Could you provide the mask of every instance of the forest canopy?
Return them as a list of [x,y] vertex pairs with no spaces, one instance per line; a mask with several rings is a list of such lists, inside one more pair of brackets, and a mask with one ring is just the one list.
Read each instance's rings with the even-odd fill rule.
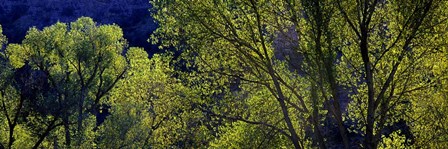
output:
[[219,148],[444,148],[448,147],[448,39],[448,2],[444,0],[363,0],[357,1],[337,0],[151,0],[151,14],[160,26],[148,39],[166,52],[150,55],[143,48],[129,47],[120,27],[114,24],[98,24],[86,16],[70,23],[57,23],[43,29],[31,28],[20,44],[7,44],[7,38],[0,33],[0,148]]

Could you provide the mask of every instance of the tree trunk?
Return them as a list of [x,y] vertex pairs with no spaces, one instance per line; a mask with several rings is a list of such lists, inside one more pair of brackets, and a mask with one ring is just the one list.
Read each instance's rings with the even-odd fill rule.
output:
[[32,148],[33,149],[37,149],[44,140],[49,134],[52,129],[54,129],[55,123],[57,120],[57,118],[54,118],[54,120],[52,120],[49,126],[45,129],[44,133],[40,135],[38,140]]
[[71,137],[70,133],[69,124],[68,117],[66,116],[64,116],[63,123],[64,123],[65,135],[65,142],[66,148],[70,148],[71,144]]
[[316,139],[318,140],[319,146],[322,149],[326,149],[325,142],[320,130],[319,116],[318,101],[317,89],[314,83],[312,85],[311,92],[313,107],[313,115],[312,119],[314,127],[314,131],[316,134]]
[[368,54],[368,31],[367,26],[369,25],[361,24],[361,35],[360,50],[362,58],[364,65],[365,76],[365,80],[367,84],[368,89],[367,116],[367,121],[364,144],[365,148],[369,149],[373,149],[376,148],[373,132],[374,131],[375,113],[374,88],[373,81],[373,77],[371,69],[371,66]]
[[55,137],[53,143],[53,149],[58,149],[59,147],[59,146],[58,142],[57,137]]
[[79,137],[77,143],[78,147],[80,145],[83,139],[82,130],[83,113],[83,106],[85,99],[87,95],[85,94],[87,94],[87,90],[85,86],[84,85],[81,89],[81,96],[78,107],[78,112],[79,116],[78,114],[77,132],[79,135]]
[[14,141],[15,141],[13,134],[14,133],[14,129],[15,125],[11,124],[9,127],[9,136],[8,149],[11,149]]
[[293,143],[295,148],[297,149],[301,149],[301,145],[299,143],[299,138],[295,130],[291,120],[289,116],[288,108],[285,103],[285,98],[282,92],[282,90],[276,76],[275,76],[273,68],[271,63],[268,64],[269,73],[272,79],[273,79],[274,85],[278,94],[278,101],[281,107],[283,115],[289,131],[291,134],[291,140]]
[[[14,116],[14,120],[12,122],[10,118],[8,118],[9,130],[10,128],[9,133],[9,137],[8,148],[11,149],[14,141],[15,141],[14,135],[14,131],[15,127],[17,124],[18,118],[20,114],[25,98],[23,95],[19,95],[22,97],[20,97],[20,101],[18,107],[18,108]],[[4,104],[3,102],[3,106],[5,106]],[[5,111],[6,113],[6,109],[4,109]]]

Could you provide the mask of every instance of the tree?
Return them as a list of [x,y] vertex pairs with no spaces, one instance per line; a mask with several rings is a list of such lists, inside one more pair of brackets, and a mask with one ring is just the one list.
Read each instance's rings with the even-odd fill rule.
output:
[[[376,148],[387,125],[391,125],[401,119],[401,113],[403,109],[410,108],[405,103],[418,94],[426,94],[423,90],[431,86],[437,78],[433,78],[435,80],[424,82],[421,81],[430,69],[424,65],[431,65],[435,64],[432,60],[434,52],[438,53],[437,49],[441,47],[445,44],[438,39],[433,40],[432,36],[446,36],[446,30],[438,30],[445,27],[447,15],[446,10],[446,2],[437,0],[417,1],[410,3],[406,1],[380,1],[376,0],[370,1],[365,0],[360,2],[355,5],[349,2],[341,1],[337,2],[340,11],[343,18],[347,24],[348,30],[343,30],[352,34],[347,42],[354,43],[358,47],[350,47],[354,45],[348,45],[348,48],[343,48],[342,53],[347,55],[344,59],[348,62],[345,66],[349,65],[358,69],[357,71],[347,72],[344,74],[350,74],[357,73],[361,80],[357,81],[351,81],[352,87],[357,87],[358,94],[352,98],[357,101],[357,106],[361,105],[367,108],[367,112],[361,109],[360,113],[355,112],[347,114],[359,114],[362,119],[357,119],[363,123],[362,129],[365,136],[363,146],[367,148]],[[348,70],[345,67],[340,69]],[[362,85],[357,85],[360,81]],[[350,79],[344,81],[350,82]]]
[[[216,107],[216,111],[209,109],[215,107],[202,107],[203,110],[215,116],[237,121],[241,121],[252,124],[265,126],[288,137],[295,148],[304,148],[307,139],[303,133],[305,128],[316,127],[314,134],[319,134],[320,120],[318,115],[323,114],[317,109],[322,108],[322,100],[316,98],[321,96],[315,89],[316,97],[313,105],[310,93],[307,89],[313,82],[298,74],[290,71],[283,61],[275,60],[272,43],[276,36],[275,32],[280,32],[289,28],[294,23],[287,19],[282,19],[275,14],[287,11],[286,2],[280,1],[265,1],[261,2],[249,1],[211,1],[191,2],[180,1],[163,4],[154,2],[155,9],[161,10],[154,16],[161,25],[155,38],[161,40],[162,45],[167,46],[174,45],[186,50],[186,57],[198,56],[189,60],[194,61],[194,66],[198,73],[192,73],[196,79],[191,80],[192,86],[202,89],[202,95],[210,97],[217,96],[221,99],[211,98],[218,101],[217,105],[224,104],[224,107]],[[260,94],[264,95],[253,99],[262,105],[252,105],[242,102],[246,97],[239,98],[231,97],[235,94],[249,94],[248,96]],[[236,115],[221,110],[228,108],[237,111],[237,107],[250,107],[251,111],[243,113],[238,111]],[[250,115],[257,112],[264,113],[277,113],[267,119],[259,119],[257,115]],[[274,111],[270,111],[268,104],[279,108]],[[228,87],[233,85],[244,91],[233,90]],[[214,88],[214,86],[224,86],[224,89]],[[319,144],[323,145],[323,138],[316,137],[322,139]],[[313,117],[311,111],[315,111]],[[266,104],[263,106],[263,99]],[[318,123],[313,123],[314,119]],[[252,100],[249,97],[248,102]]]
[[0,93],[1,127],[1,136],[9,136],[1,138],[2,146],[9,148],[23,147],[28,148],[48,147],[52,146],[56,148],[60,147],[69,148],[73,146],[81,148],[104,147],[108,148],[119,147],[179,147],[183,148],[190,147],[196,148],[206,144],[212,140],[215,126],[197,109],[189,101],[197,95],[186,88],[180,80],[175,78],[176,73],[170,63],[172,58],[169,53],[153,55],[150,60],[147,53],[141,48],[128,48],[120,28],[115,25],[97,25],[92,19],[83,17],[69,24],[58,23],[40,30],[32,27],[21,44],[9,44],[2,53],[0,79],[1,87]]
[[[431,67],[436,64],[433,60],[445,45],[446,29],[446,1],[426,0],[413,2],[368,0],[355,2],[338,0],[318,1],[305,0],[299,1],[291,0],[235,1],[205,1],[152,1],[156,12],[153,16],[161,25],[152,38],[156,41],[160,41],[162,47],[174,47],[184,52],[184,57],[194,71],[186,73],[194,77],[186,77],[192,89],[200,90],[199,108],[213,116],[270,128],[285,136],[295,148],[305,148],[309,145],[317,145],[321,148],[332,145],[325,142],[325,129],[332,126],[324,121],[331,120],[325,117],[327,110],[334,118],[345,148],[351,148],[350,144],[362,144],[355,138],[349,138],[347,133],[362,136],[363,148],[375,148],[390,136],[397,136],[398,130],[389,129],[403,119],[408,126],[413,123],[403,115],[412,115],[410,104],[418,103],[415,98],[426,93],[427,89],[433,89],[435,83],[441,81],[444,77],[431,77]],[[290,46],[277,46],[275,40],[286,34],[285,38]],[[278,108],[268,114],[273,117],[263,117],[261,113]],[[310,134],[314,135],[311,140],[312,144],[307,144],[307,138]],[[284,54],[284,60],[280,60],[276,53]],[[346,98],[341,92],[350,92]],[[262,100],[260,104],[251,104]],[[430,77],[430,81],[422,81]]]
[[[9,44],[4,54],[8,59],[11,66],[16,73],[14,77],[20,77],[13,82],[17,84],[17,91],[20,95],[20,98],[11,97],[8,101],[20,104],[17,106],[7,106],[16,109],[17,113],[25,111],[30,114],[23,116],[29,121],[27,124],[28,129],[37,134],[37,141],[33,148],[37,148],[54,129],[60,126],[64,126],[65,132],[65,145],[70,148],[71,142],[71,138],[75,137],[78,141],[76,145],[80,146],[82,142],[87,142],[85,133],[93,130],[83,129],[83,125],[87,126],[91,125],[82,121],[98,113],[100,102],[124,75],[127,69],[128,65],[125,58],[122,54],[127,48],[127,44],[119,27],[115,25],[105,25],[97,26],[92,19],[83,17],[68,25],[64,23],[57,23],[49,27],[39,30],[35,28],[30,29],[22,44]],[[76,122],[78,125],[77,129],[73,129],[70,126]],[[18,123],[14,121],[10,127],[14,128]],[[20,115],[15,114],[16,119]],[[76,135],[71,134],[75,130]],[[15,129],[10,129],[11,133]]]
[[[421,91],[424,93],[415,93],[410,95],[412,101],[409,112],[407,112],[406,117],[409,122],[411,122],[411,131],[415,138],[415,147],[419,148],[420,147],[443,148],[448,147],[447,132],[448,129],[446,125],[448,119],[447,114],[447,87],[447,61],[446,48],[441,47],[442,52],[433,53],[433,55],[429,61],[434,63],[425,63],[425,65],[429,71],[425,74],[423,74],[422,79],[432,82],[431,87],[427,87]],[[426,99],[428,100],[421,100]]]
[[188,93],[179,80],[172,77],[173,71],[169,63],[170,57],[166,55],[162,55],[156,54],[149,60],[148,55],[143,49],[137,48],[130,48],[127,52],[126,56],[130,64],[129,69],[124,76],[123,80],[119,81],[116,88],[111,92],[106,103],[111,106],[110,114],[99,129],[98,140],[100,148],[112,148],[116,147],[123,148],[134,148],[138,147],[149,148],[163,148],[176,146],[183,147],[179,144],[187,142],[181,142],[186,134],[186,124],[190,118],[188,114],[190,108],[188,100],[184,100]]
[[19,98],[19,95],[12,84],[12,80],[14,80],[14,71],[11,66],[8,62],[3,52],[4,50],[4,46],[7,42],[7,38],[2,34],[2,29],[0,25],[0,45],[1,49],[0,58],[0,102],[1,100],[0,107],[0,120],[2,124],[0,129],[5,131],[0,131],[0,135],[5,137],[0,138],[0,148],[13,148],[14,142],[18,142],[22,144],[23,147],[28,147],[30,148],[32,144],[28,144],[27,140],[30,139],[30,134],[26,132],[22,126],[18,126],[19,123],[23,121],[22,117],[22,113],[23,109],[21,105],[23,104],[23,100],[20,100],[20,102],[9,100],[15,98]]

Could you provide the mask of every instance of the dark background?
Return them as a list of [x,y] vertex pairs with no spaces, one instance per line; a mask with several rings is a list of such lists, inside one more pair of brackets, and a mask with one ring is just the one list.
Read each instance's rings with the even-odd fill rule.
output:
[[75,21],[79,17],[84,16],[93,18],[98,24],[110,24],[114,23],[119,25],[123,30],[124,36],[128,41],[130,46],[144,47],[147,52],[151,54],[158,52],[157,46],[151,45],[147,40],[152,32],[158,27],[150,15],[149,8],[151,8],[149,0],[0,0],[0,23],[3,28],[3,32],[7,37],[9,43],[20,43],[23,39],[30,27],[34,26],[40,29],[44,27],[49,26],[59,21],[67,23]]

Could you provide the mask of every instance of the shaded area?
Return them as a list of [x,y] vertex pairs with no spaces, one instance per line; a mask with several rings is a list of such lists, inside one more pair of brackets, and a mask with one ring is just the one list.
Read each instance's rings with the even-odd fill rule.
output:
[[148,0],[37,0],[3,0],[0,4],[0,23],[3,27],[4,33],[7,36],[10,43],[18,43],[23,40],[29,28],[34,26],[40,29],[46,26],[52,25],[58,21],[65,22],[71,22],[82,16],[87,16],[92,18],[97,22],[101,24],[108,24],[117,23],[123,30],[124,36],[129,42],[130,46],[144,47],[148,53],[152,54],[158,51],[157,47],[147,42],[148,37],[157,27],[156,23],[152,19],[148,10],[151,7]]

